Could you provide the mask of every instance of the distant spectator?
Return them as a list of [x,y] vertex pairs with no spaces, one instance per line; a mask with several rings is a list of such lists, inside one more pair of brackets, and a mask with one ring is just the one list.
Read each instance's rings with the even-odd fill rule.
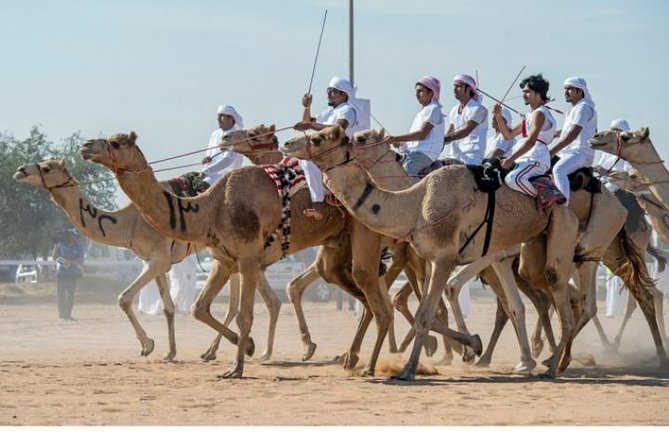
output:
[[84,263],[84,252],[83,247],[78,238],[80,234],[78,230],[73,228],[67,231],[63,239],[55,244],[53,251],[52,256],[56,263],[56,272],[58,303],[58,312],[60,320],[73,321],[72,312],[76,288],[77,280],[83,276],[82,267]]

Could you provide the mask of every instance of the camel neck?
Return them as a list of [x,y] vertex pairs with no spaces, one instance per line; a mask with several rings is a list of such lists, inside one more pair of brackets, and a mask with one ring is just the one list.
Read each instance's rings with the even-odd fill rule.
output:
[[112,211],[101,209],[95,206],[87,197],[82,194],[79,186],[51,189],[50,193],[53,201],[64,210],[68,218],[81,232],[94,241],[115,246],[128,247],[128,238],[124,236],[127,231],[131,230],[135,223],[135,219],[129,220],[128,206],[118,210]]
[[346,207],[353,216],[366,226],[379,233],[398,239],[403,238],[409,234],[415,226],[420,204],[419,196],[413,197],[409,191],[396,193],[380,189],[373,184],[362,169],[356,166],[347,164],[330,169],[324,174],[325,184]]
[[665,206],[669,206],[669,172],[652,144],[649,142],[646,144],[638,146],[638,148],[644,147],[642,150],[638,150],[628,155],[623,152],[626,158],[636,170],[640,172],[645,179],[649,183],[649,188],[655,197],[662,202]]
[[371,161],[364,161],[360,163],[361,165],[376,185],[389,191],[397,191],[406,189],[412,186],[414,183],[408,175],[400,163],[395,160],[394,154],[386,147],[384,152],[375,159]]
[[135,173],[127,172],[120,172],[116,175],[122,189],[134,204],[143,217],[160,232],[163,236],[177,240],[196,242],[206,244],[207,228],[207,220],[204,215],[204,210],[212,211],[206,203],[210,202],[207,195],[190,198],[178,197],[165,189],[160,185],[151,169],[146,169]]

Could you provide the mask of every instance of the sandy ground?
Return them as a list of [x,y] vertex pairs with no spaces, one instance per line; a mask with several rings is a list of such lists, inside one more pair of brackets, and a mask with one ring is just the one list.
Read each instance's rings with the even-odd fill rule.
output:
[[[520,356],[511,326],[506,327],[490,368],[479,368],[463,364],[458,357],[451,366],[438,363],[444,351],[440,348],[434,358],[421,357],[423,364],[436,366],[437,376],[419,376],[415,382],[399,383],[388,380],[382,371],[370,379],[345,371],[331,359],[346,350],[358,322],[350,311],[336,311],[334,303],[305,303],[306,314],[317,349],[312,361],[300,362],[301,344],[292,307],[285,303],[281,309],[273,357],[269,361],[247,360],[244,380],[219,380],[216,376],[228,369],[234,347],[223,341],[217,361],[205,363],[199,357],[214,336],[212,330],[185,313],[176,316],[177,360],[169,364],[160,360],[167,349],[166,325],[162,316],[140,315],[140,321],[157,344],[154,353],[146,359],[139,356],[139,345],[125,316],[112,300],[95,303],[84,294],[74,308],[75,322],[58,322],[54,300],[45,286],[27,291],[4,285],[0,292],[0,425],[140,425],[225,425],[439,425],[667,425],[669,421],[669,371],[658,369],[651,337],[640,312],[635,313],[617,356],[604,353],[593,326],[588,325],[575,344],[575,355],[592,354],[597,365],[574,362],[566,374],[553,382],[511,373]],[[472,296],[472,312],[467,320],[470,330],[480,334],[486,345],[492,328],[495,307],[492,297],[479,293]],[[257,355],[265,349],[267,316],[261,303],[256,305],[253,333]],[[401,365],[406,355],[391,355],[385,346],[381,355],[381,365]],[[368,361],[375,330],[372,326],[362,350],[362,361]],[[612,338],[621,319],[603,319],[604,327]],[[408,325],[396,318],[398,337],[406,332]],[[536,319],[533,309],[526,303],[530,328]],[[225,304],[214,304],[215,315],[223,316]],[[546,370],[540,365],[535,372]]]

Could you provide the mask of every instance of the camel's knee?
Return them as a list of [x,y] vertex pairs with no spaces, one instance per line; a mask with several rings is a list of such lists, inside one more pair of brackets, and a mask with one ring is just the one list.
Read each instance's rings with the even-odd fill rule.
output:
[[133,298],[133,296],[126,292],[122,292],[119,296],[117,300],[119,306],[123,311],[127,311],[131,306]]
[[298,303],[301,301],[302,295],[300,292],[299,288],[295,283],[291,282],[286,285],[286,294],[289,300],[292,304]]
[[196,320],[203,321],[206,319],[209,313],[208,308],[204,303],[196,301],[192,305],[190,309],[191,314]]
[[354,268],[352,272],[352,276],[356,284],[361,288],[366,288],[371,284],[369,283],[374,283],[378,284],[378,280],[376,277],[372,277],[366,270],[359,268]]

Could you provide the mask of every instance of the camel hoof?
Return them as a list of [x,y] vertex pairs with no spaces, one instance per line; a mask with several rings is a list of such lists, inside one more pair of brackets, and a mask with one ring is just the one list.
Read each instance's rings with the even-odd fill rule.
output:
[[317,346],[318,345],[312,342],[310,342],[305,346],[303,356],[302,354],[301,360],[304,362],[310,360],[315,352]]
[[558,366],[558,371],[562,372],[567,369],[571,361],[571,357],[564,356],[560,362]]
[[403,371],[401,374],[397,375],[393,375],[390,379],[394,381],[405,381],[407,382],[411,381],[415,381],[415,374],[412,373],[407,371]]
[[538,358],[543,350],[544,346],[544,342],[540,339],[539,339],[532,342],[532,347],[531,345],[532,353],[532,357],[534,358]]
[[176,355],[176,351],[169,351],[163,358],[163,360],[166,362],[172,362],[174,359]]
[[242,378],[243,370],[243,365],[240,365],[238,362],[234,362],[231,367],[228,371],[221,375],[216,375],[219,379]]
[[252,337],[249,337],[246,344],[245,353],[247,356],[252,357],[255,351],[255,345],[254,341]]
[[424,348],[428,357],[432,357],[436,351],[437,349],[438,343],[436,337],[429,335],[426,339],[424,344]]
[[344,369],[348,370],[352,370],[357,364],[360,358],[356,355],[351,353],[348,353],[344,355],[344,359],[343,363]]
[[525,374],[530,374],[536,365],[536,361],[530,360],[532,361],[522,361],[517,364],[514,368],[514,373]]
[[466,346],[463,352],[462,357],[462,361],[467,364],[472,364],[477,356],[471,347]]
[[361,375],[363,377],[374,377],[375,375],[375,371],[372,369],[367,369],[369,370],[365,370]]
[[547,371],[538,375],[537,374],[537,378],[544,380],[555,380],[556,378],[556,373],[551,371]]
[[272,355],[272,351],[268,350],[266,350],[262,355],[260,358],[261,361],[266,361],[270,359]]
[[155,342],[151,338],[147,338],[146,342],[143,344],[141,352],[141,356],[145,357],[149,355],[153,352],[155,346]]
[[216,353],[209,350],[200,355],[201,359],[202,359],[207,362],[212,361],[216,359]]
[[472,347],[476,355],[476,356],[480,356],[483,352],[483,348],[481,339],[479,335],[475,334],[472,338],[472,343],[471,348]]
[[490,366],[491,360],[487,358],[481,358],[475,364],[476,367],[487,368]]

